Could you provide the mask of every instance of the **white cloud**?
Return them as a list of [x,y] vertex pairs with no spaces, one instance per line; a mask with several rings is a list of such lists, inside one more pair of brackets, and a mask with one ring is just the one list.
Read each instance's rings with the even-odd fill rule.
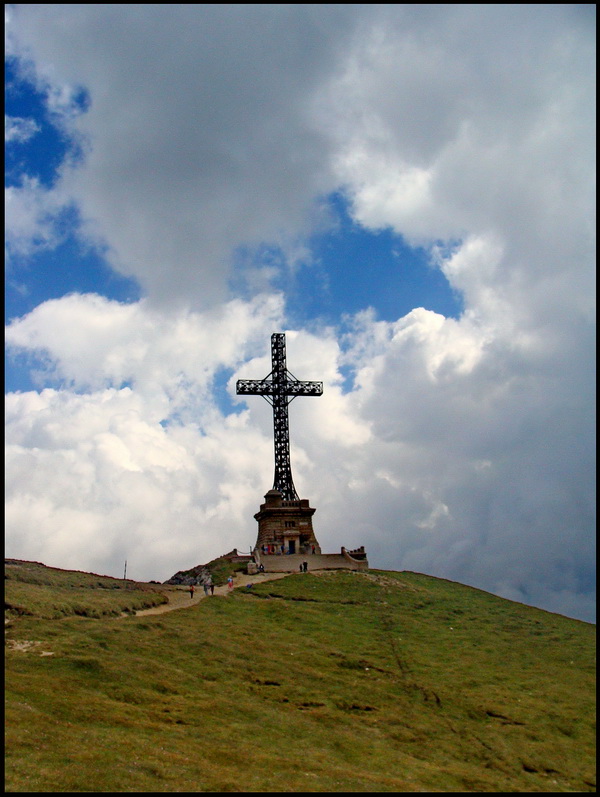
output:
[[24,143],[34,136],[40,129],[34,119],[29,118],[13,117],[5,114],[5,143]]
[[59,7],[30,14],[24,6],[15,8],[11,28],[15,51],[34,60],[39,83],[55,93],[66,87],[84,86],[92,98],[88,112],[68,120],[79,137],[89,141],[85,162],[63,172],[63,190],[75,199],[91,234],[107,241],[114,266],[138,279],[155,301],[167,302],[182,298],[204,308],[224,296],[232,249],[241,243],[258,244],[265,240],[285,242],[306,226],[315,195],[329,190],[328,141],[313,122],[308,106],[322,73],[333,68],[343,42],[350,10],[311,6],[269,8],[251,5],[154,5],[149,6]]
[[218,368],[233,368],[246,354],[262,344],[269,330],[281,322],[282,302],[280,296],[259,296],[250,304],[235,300],[200,315],[183,310],[176,314],[170,314],[148,307],[146,302],[122,304],[94,294],[84,295],[73,294],[38,305],[28,316],[15,320],[7,327],[6,340],[11,352],[39,353],[42,359],[49,354],[45,370],[38,378],[53,379],[79,390],[130,384],[163,412],[168,406],[170,413],[195,404],[205,396]]
[[118,574],[125,558],[129,560],[131,577],[165,579],[179,569],[199,563],[234,547],[247,545],[243,519],[252,507],[247,498],[261,490],[254,457],[231,457],[231,451],[237,447],[267,454],[270,442],[249,428],[245,415],[199,429],[162,426],[151,419],[153,412],[142,398],[126,387],[79,395],[47,389],[40,394],[11,395],[7,402],[7,547],[15,557],[29,558],[33,549],[46,564]]
[[[549,293],[564,292],[589,310],[590,276],[584,265],[592,253],[594,174],[594,33],[585,13],[576,7],[437,6],[424,9],[413,6],[289,6],[274,10],[264,6],[16,6],[9,21],[9,43],[48,93],[50,107],[68,108],[58,117],[75,140],[86,141],[84,161],[64,166],[59,188],[63,202],[74,201],[93,240],[105,240],[113,266],[138,279],[154,303],[180,301],[203,308],[225,297],[234,248],[269,241],[287,248],[315,221],[315,197],[344,186],[353,199],[355,219],[370,227],[390,226],[415,242],[492,238],[506,253],[505,268],[490,287],[502,282],[512,301],[529,287],[522,279],[547,281]],[[79,86],[88,92],[91,103],[84,114],[71,111]],[[579,277],[569,285],[560,280],[568,258]]]
[[60,215],[65,209],[65,203],[54,190],[45,189],[37,179],[24,177],[21,185],[5,187],[5,222],[6,228],[5,253],[9,266],[15,267],[15,259],[27,257],[40,250],[54,248],[62,237],[56,223]]

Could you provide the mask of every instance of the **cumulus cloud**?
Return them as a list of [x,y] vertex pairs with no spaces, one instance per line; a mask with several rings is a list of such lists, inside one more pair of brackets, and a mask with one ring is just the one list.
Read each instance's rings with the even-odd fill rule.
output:
[[12,353],[39,354],[38,379],[46,379],[81,390],[130,384],[139,392],[156,400],[161,397],[180,409],[193,400],[194,394],[201,401],[218,369],[231,368],[265,341],[266,330],[280,324],[283,310],[281,297],[277,295],[259,295],[251,304],[233,300],[201,315],[184,310],[172,315],[148,306],[146,301],[125,305],[94,294],[72,294],[40,304],[27,316],[13,321],[7,328],[7,343]]
[[167,578],[175,571],[207,560],[236,546],[245,548],[250,544],[241,521],[257,491],[262,490],[253,455],[231,457],[231,450],[261,452],[267,463],[270,441],[251,428],[246,415],[214,419],[203,427],[161,426],[155,408],[129,388],[110,389],[84,394],[46,389],[39,394],[13,394],[7,401],[7,543],[12,556],[30,558],[34,549],[39,560],[51,565],[81,569],[90,568],[116,576],[124,560],[129,558],[131,574],[139,578]]
[[[155,302],[184,298],[204,306],[225,296],[233,249],[242,243],[287,242],[307,227],[316,197],[344,185],[353,199],[355,219],[371,227],[391,226],[415,241],[457,240],[469,235],[497,235],[528,262],[517,269],[533,277],[559,266],[574,247],[583,255],[593,219],[589,211],[594,186],[589,164],[594,152],[593,81],[585,74],[594,52],[593,30],[580,10],[563,6],[548,8],[490,6],[378,7],[369,13],[363,6],[167,6],[18,6],[10,13],[9,50],[20,56],[49,96],[52,108],[73,109],[72,97],[82,86],[91,97],[86,113],[63,111],[62,118],[74,137],[88,142],[84,162],[63,170],[61,192],[74,200],[87,224],[87,232],[106,241],[113,265],[139,280]],[[589,284],[581,284],[582,297],[589,296]]]
[[5,143],[24,143],[34,136],[40,129],[35,120],[29,118],[13,117],[5,114]]
[[20,186],[9,186],[5,188],[5,223],[6,227],[5,246],[5,255],[12,272],[16,268],[18,261],[40,251],[55,248],[62,238],[59,223],[61,216],[67,209],[63,200],[52,190],[45,189],[36,178],[25,177]]
[[[246,280],[263,292],[245,300],[229,296],[237,249],[265,243],[301,253],[326,193],[341,189],[349,199],[354,220],[371,229],[391,228],[425,249],[465,302],[462,317],[452,320],[421,308],[388,323],[365,309],[338,329],[288,330],[288,364],[299,378],[324,379],[323,398],[292,403],[292,461],[297,487],[317,508],[315,527],[325,548],[366,544],[373,566],[417,569],[479,586],[504,596],[591,619],[593,597],[593,426],[594,236],[594,34],[587,6],[246,6],[18,5],[11,13],[9,50],[48,93],[49,104],[70,135],[85,143],[83,160],[65,162],[52,196],[78,207],[84,237],[105,243],[112,267],[139,279],[147,297],[141,302],[124,306],[97,296],[71,296],[43,304],[7,328],[8,345],[21,356],[34,357],[45,391],[8,396],[8,520],[10,555],[114,572],[135,549],[141,577],[156,578],[254,540],[252,515],[271,480],[271,415],[266,402],[235,403],[234,381],[269,373],[268,335],[286,327],[285,298],[268,293],[273,261]],[[12,195],[11,245],[23,252],[54,240],[48,196],[31,182]],[[71,112],[80,88],[90,96],[85,113]]]
[[[435,560],[435,573],[489,588],[508,597],[548,604],[548,589],[559,592],[565,583],[579,584],[581,610],[592,617],[591,571],[594,549],[593,527],[595,508],[594,477],[593,408],[587,391],[588,377],[577,351],[556,370],[556,360],[522,346],[509,335],[503,339],[497,334],[488,346],[480,347],[481,333],[464,322],[443,319],[425,311],[416,311],[389,328],[389,342],[359,376],[364,392],[361,415],[371,426],[374,441],[372,467],[377,474],[377,465],[397,494],[383,502],[376,525],[396,529],[403,551],[397,554],[405,568],[427,570]],[[383,555],[382,541],[371,538],[371,547]]]
[[55,93],[58,87],[84,86],[91,98],[88,112],[70,120],[79,137],[89,142],[85,163],[64,172],[63,189],[76,200],[91,235],[107,241],[113,266],[137,278],[155,301],[190,300],[203,307],[224,297],[232,249],[241,243],[284,240],[306,224],[315,196],[329,189],[328,141],[313,121],[308,105],[323,72],[331,71],[343,43],[349,10],[342,7],[280,6],[273,10],[261,5],[156,5],[150,6],[60,6],[30,14],[23,6],[14,9],[14,51],[33,60],[38,83]]

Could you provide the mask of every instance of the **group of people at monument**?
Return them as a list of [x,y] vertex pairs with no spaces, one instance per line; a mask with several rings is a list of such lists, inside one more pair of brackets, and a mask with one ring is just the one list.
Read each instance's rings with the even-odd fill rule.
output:
[[[214,595],[214,584],[211,576],[210,575],[202,581],[202,584],[205,596],[209,595],[209,589],[211,595]],[[194,584],[190,584],[189,589],[190,594],[190,598],[193,599],[195,590]]]
[[279,545],[271,544],[263,544],[261,547],[262,553],[265,555],[273,555],[284,554],[285,550],[284,544]]

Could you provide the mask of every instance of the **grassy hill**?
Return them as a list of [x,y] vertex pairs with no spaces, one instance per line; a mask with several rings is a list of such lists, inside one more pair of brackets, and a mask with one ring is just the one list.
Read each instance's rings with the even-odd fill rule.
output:
[[215,595],[190,608],[150,617],[121,616],[164,600],[160,585],[134,583],[24,563],[6,566],[7,637],[6,656],[6,791],[156,792],[254,792],[595,791],[595,626],[498,598],[459,584],[409,572],[338,572],[295,574],[223,597]]

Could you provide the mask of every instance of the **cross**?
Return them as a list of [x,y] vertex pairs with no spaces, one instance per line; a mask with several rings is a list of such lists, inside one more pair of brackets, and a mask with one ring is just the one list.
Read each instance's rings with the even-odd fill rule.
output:
[[272,372],[262,380],[238,380],[236,384],[236,393],[240,395],[260,395],[273,406],[275,464],[275,472],[273,489],[280,491],[284,500],[299,500],[292,479],[290,459],[288,406],[296,396],[321,396],[323,391],[322,382],[300,381],[286,368],[286,354],[285,333],[273,333],[271,339]]

